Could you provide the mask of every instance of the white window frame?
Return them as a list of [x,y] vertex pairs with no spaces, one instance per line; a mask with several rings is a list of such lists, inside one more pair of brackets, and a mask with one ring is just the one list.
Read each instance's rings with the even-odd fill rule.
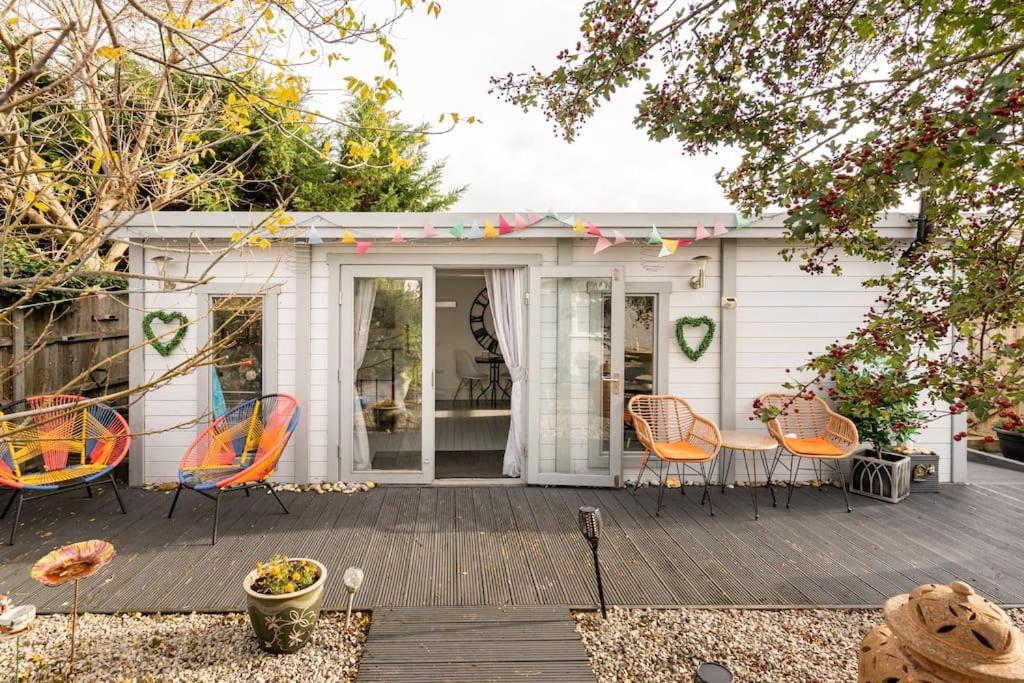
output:
[[[653,357],[655,367],[653,392],[657,394],[666,393],[669,385],[669,347],[674,335],[670,318],[670,300],[672,289],[672,282],[654,282],[632,281],[627,279],[625,286],[625,296],[654,296],[656,301]],[[623,468],[628,473],[631,469],[639,469],[639,462],[642,455],[642,449],[637,442],[634,448],[623,448]]]

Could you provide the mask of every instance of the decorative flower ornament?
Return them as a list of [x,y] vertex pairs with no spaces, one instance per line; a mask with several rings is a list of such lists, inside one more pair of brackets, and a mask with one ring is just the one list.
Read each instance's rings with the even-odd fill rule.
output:
[[46,586],[58,586],[70,581],[88,577],[107,564],[115,557],[115,549],[110,543],[102,540],[90,540],[67,545],[51,552],[36,562],[31,571],[31,577]]

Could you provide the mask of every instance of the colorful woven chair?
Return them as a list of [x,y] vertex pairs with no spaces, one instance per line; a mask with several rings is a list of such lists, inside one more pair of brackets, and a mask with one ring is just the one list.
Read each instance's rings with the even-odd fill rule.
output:
[[790,468],[790,480],[786,506],[789,507],[802,464],[806,460],[810,460],[817,480],[822,480],[819,464],[828,463],[840,480],[848,512],[852,512],[841,461],[853,454],[860,444],[857,429],[851,420],[837,413],[821,398],[812,394],[788,394],[772,393],[762,395],[755,405],[762,411],[768,410],[775,414],[767,423],[768,430],[784,451],[793,456],[794,463]]
[[184,487],[215,501],[215,508],[212,544],[216,544],[221,493],[232,491],[244,491],[248,497],[250,488],[267,488],[287,515],[288,511],[268,481],[275,470],[280,457],[299,420],[300,410],[295,398],[285,393],[265,396],[242,403],[218,418],[196,438],[187,451],[179,466],[179,483],[168,516],[172,517],[179,495]]
[[686,400],[678,397],[665,395],[641,395],[634,396],[629,402],[628,408],[638,439],[644,449],[643,457],[634,492],[638,489],[644,472],[647,468],[650,455],[654,455],[660,459],[658,475],[659,490],[656,514],[660,514],[666,479],[674,463],[680,482],[681,493],[685,494],[684,477],[687,466],[697,466],[705,483],[700,505],[707,499],[710,516],[714,514],[710,490],[710,477],[712,469],[709,464],[719,453],[721,445],[720,431],[714,422],[697,414]]
[[[91,484],[102,478],[109,479],[122,513],[127,513],[112,472],[127,454],[131,439],[130,431],[124,418],[112,408],[104,404],[88,403],[89,399],[72,395],[41,395],[14,402],[0,408],[0,487],[14,489],[0,517],[4,518],[17,499],[17,506],[9,543],[14,544],[24,502],[83,487],[92,498]],[[9,419],[4,416],[27,412],[35,413],[26,417]]]

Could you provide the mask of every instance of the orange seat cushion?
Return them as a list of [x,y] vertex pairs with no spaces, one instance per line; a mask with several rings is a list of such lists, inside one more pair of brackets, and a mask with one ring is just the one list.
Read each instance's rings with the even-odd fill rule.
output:
[[684,460],[689,461],[706,460],[711,457],[709,453],[690,443],[685,441],[677,441],[673,442],[654,442],[654,451],[660,457],[667,460]]
[[785,440],[787,447],[794,453],[803,455],[824,456],[842,456],[844,451],[825,439],[820,437],[813,437],[811,438],[790,438]]

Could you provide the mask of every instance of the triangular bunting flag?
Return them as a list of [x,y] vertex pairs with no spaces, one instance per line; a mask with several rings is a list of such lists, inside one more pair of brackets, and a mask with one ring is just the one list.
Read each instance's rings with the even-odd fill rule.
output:
[[740,229],[748,227],[752,223],[752,219],[743,216],[737,213],[735,216],[736,229]]
[[514,218],[514,226],[515,230],[521,230],[528,227],[529,223],[519,213],[515,213]]
[[698,220],[696,225],[695,236],[695,240],[700,240],[705,239],[711,236],[711,233],[708,232],[704,226],[702,221]]
[[357,240],[353,232],[347,229],[343,231],[342,241],[341,239],[342,244],[356,244]]
[[692,240],[681,239],[676,241],[678,242],[677,247],[687,247],[691,245],[692,244]]
[[500,234],[498,228],[496,228],[490,220],[485,220],[484,224],[483,237],[486,239],[491,239],[496,238]]
[[714,222],[713,231],[713,236],[718,236],[726,234],[728,231],[723,225],[720,218],[716,217]]
[[464,236],[464,232],[465,230],[463,221],[458,221],[450,230],[450,234],[457,239],[462,239]]
[[423,226],[423,231],[422,238],[428,238],[433,237],[437,232],[434,226],[430,222],[426,222]]
[[391,241],[394,243],[402,243],[406,241],[399,227],[396,227]]
[[311,226],[307,232],[307,243],[310,245],[316,245],[323,244],[323,240],[316,229],[315,226]]
[[554,210],[550,209],[545,213],[545,218],[547,218],[555,220],[561,220],[558,215]]
[[659,232],[656,226],[652,226],[648,239],[648,245],[658,245],[662,243],[662,240]]
[[527,221],[528,225],[532,225],[542,220],[543,216],[536,212],[527,209]]
[[680,240],[676,239],[662,239],[662,250],[668,252],[668,254],[675,254],[679,244]]
[[671,255],[673,253],[666,247],[664,243],[662,243],[661,248],[658,255],[659,258]]
[[602,236],[599,236],[595,244],[593,252],[595,254],[597,254],[608,248],[612,246],[612,242]]
[[574,227],[576,223],[575,215],[572,215],[564,219],[560,218],[556,218],[559,222],[570,227]]
[[592,223],[588,223],[586,227],[586,233],[589,235],[599,237],[603,237],[603,233],[601,231],[596,225]]
[[503,235],[513,233],[513,228],[503,216],[499,214],[499,234]]
[[617,245],[623,244],[627,242],[627,240],[623,233],[619,230],[613,230],[614,240],[614,244]]
[[471,226],[468,236],[469,239],[479,239],[483,237],[483,234],[477,221],[474,219]]
[[357,255],[362,256],[371,248],[372,242],[366,241],[358,241],[356,248]]

